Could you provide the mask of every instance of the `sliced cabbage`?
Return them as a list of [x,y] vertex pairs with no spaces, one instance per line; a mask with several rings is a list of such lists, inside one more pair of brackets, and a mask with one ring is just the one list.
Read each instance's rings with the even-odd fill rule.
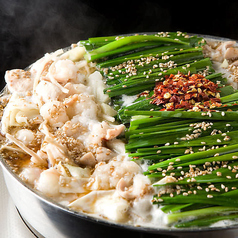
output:
[[84,186],[88,181],[88,179],[86,178],[80,178],[76,179],[75,177],[68,177],[60,176],[60,181],[59,179],[60,185],[59,192],[62,193],[84,193],[86,192],[86,188],[85,190]]
[[2,132],[7,134],[9,127],[14,126],[26,126],[28,123],[29,119],[40,118],[42,117],[39,114],[39,110],[38,106],[29,99],[29,97],[21,97],[21,95],[16,93],[13,93],[9,102],[4,110],[3,116],[2,119]]
[[94,205],[94,212],[108,218],[108,219],[112,220],[116,222],[125,222],[128,218],[128,211],[130,207],[130,205],[128,201],[116,195],[118,194],[116,192],[111,195],[105,196],[97,199]]
[[107,146],[112,150],[118,153],[119,154],[125,154],[125,144],[122,140],[114,138],[115,139],[107,141]]
[[101,106],[102,111],[103,115],[102,117],[104,117],[102,118],[110,122],[114,122],[115,120],[114,116],[118,115],[117,114],[117,113],[112,107],[105,103],[102,103]]
[[100,215],[116,222],[123,222],[127,220],[128,218],[128,211],[130,207],[130,206],[129,202],[124,199],[119,197],[115,190],[103,190],[99,191],[93,191],[69,204],[69,208],[70,207],[82,210],[86,212],[99,214]]
[[83,59],[83,57],[86,52],[84,47],[76,47],[64,53],[61,57],[61,58],[66,59],[66,58],[75,62],[81,59],[82,57]]
[[112,116],[113,117],[117,115],[117,111],[115,110],[110,106],[107,104],[103,103],[101,104],[102,112],[109,116]]
[[68,205],[69,207],[79,209],[86,212],[93,213],[94,211],[94,204],[97,199],[103,197],[111,195],[116,191],[114,190],[101,190],[99,191],[93,191],[84,196],[79,198],[72,202]]
[[69,171],[72,176],[76,178],[89,178],[91,173],[90,174],[90,169],[88,168],[82,168],[77,166],[73,166],[68,164],[64,164],[64,165]]
[[55,144],[53,140],[51,144],[49,141],[51,139],[46,137],[48,143],[46,144],[45,145],[42,149],[46,154],[47,152],[48,162],[50,167],[54,167],[58,158],[61,158],[62,160],[67,158],[67,156],[65,154],[65,150],[64,146],[63,146],[58,143],[56,143]]
[[61,160],[57,165],[57,169],[60,174],[65,177],[70,177],[71,175],[68,170],[64,165],[65,164],[62,164]]
[[224,69],[228,68],[229,64],[227,60],[228,59],[224,59],[224,60],[220,66],[222,68],[226,68]]
[[104,89],[106,89],[106,86],[103,81],[102,75],[97,71],[95,71],[95,72],[90,75],[89,74],[88,81],[88,85],[91,89],[91,93],[95,96],[96,100],[100,103],[105,103],[109,102],[109,96],[106,94],[104,94]]

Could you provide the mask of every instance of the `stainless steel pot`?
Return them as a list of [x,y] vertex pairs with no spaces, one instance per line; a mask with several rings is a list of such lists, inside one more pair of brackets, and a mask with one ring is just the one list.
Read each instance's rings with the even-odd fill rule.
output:
[[[14,203],[24,220],[34,229],[44,237],[48,238],[83,237],[85,238],[90,237],[101,237],[105,238],[110,237],[116,238],[117,237],[129,236],[134,237],[134,236],[143,237],[188,237],[193,236],[193,238],[198,237],[211,237],[211,231],[212,233],[212,237],[229,237],[229,234],[234,234],[234,232],[238,234],[238,225],[226,227],[219,227],[188,229],[160,229],[140,227],[135,227],[130,225],[118,224],[102,219],[96,218],[81,212],[76,212],[71,210],[56,203],[52,200],[36,191],[26,184],[16,175],[2,158],[0,158],[0,163],[2,167],[5,181],[11,197]],[[207,36],[202,36],[208,39],[223,40],[229,40],[223,38]]]

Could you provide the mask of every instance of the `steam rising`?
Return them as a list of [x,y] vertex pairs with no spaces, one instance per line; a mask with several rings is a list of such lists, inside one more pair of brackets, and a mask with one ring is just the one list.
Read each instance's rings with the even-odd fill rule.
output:
[[36,60],[44,55],[44,53],[53,51],[59,48],[65,47],[77,42],[81,39],[85,39],[91,36],[98,34],[98,30],[104,19],[104,17],[98,13],[92,8],[82,2],[71,0],[31,0],[0,0],[0,37],[0,45],[2,53],[0,57],[1,66],[0,64],[1,89],[4,85],[3,78],[5,70],[13,68],[23,68],[29,65]]

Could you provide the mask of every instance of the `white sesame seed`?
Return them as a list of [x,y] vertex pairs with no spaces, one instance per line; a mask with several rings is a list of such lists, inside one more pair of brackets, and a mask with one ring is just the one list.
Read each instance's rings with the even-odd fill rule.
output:
[[229,136],[225,136],[223,140],[225,141],[229,141],[231,138]]
[[220,172],[216,172],[217,176],[222,176],[222,173]]

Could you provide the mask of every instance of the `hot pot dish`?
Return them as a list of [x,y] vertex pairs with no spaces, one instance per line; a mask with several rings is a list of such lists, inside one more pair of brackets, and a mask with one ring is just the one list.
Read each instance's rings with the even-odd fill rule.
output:
[[1,96],[1,155],[3,159],[17,176],[37,193],[47,197],[69,210],[105,219],[111,222],[136,226],[175,229],[210,226],[215,227],[236,224],[238,220],[238,96],[237,88],[238,76],[238,49],[235,41],[226,41],[212,40],[180,32],[162,32],[154,34],[136,34],[128,36],[115,36],[91,38],[72,45],[69,49],[48,53],[25,70],[15,69],[7,71],[5,75],[6,87]]

